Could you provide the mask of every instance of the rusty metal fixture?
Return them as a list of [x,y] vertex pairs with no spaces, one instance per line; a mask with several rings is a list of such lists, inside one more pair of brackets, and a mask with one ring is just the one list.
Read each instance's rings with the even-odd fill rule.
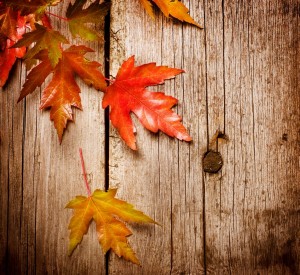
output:
[[220,153],[210,150],[204,154],[203,161],[203,168],[204,172],[211,173],[218,173],[222,167],[223,165],[223,159]]

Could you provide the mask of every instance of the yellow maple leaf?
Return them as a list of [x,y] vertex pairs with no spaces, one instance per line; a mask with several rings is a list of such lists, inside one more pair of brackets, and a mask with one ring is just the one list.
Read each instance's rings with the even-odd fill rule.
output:
[[139,262],[134,252],[127,242],[127,237],[132,234],[132,233],[121,220],[126,222],[149,223],[157,223],[142,212],[134,209],[133,205],[121,200],[114,198],[118,189],[111,189],[107,191],[95,190],[93,194],[87,197],[83,196],[78,196],[67,204],[66,208],[70,208],[74,210],[74,214],[69,225],[70,234],[69,255],[71,255],[74,250],[81,241],[83,237],[87,232],[90,224],[93,219],[96,223],[96,228],[98,235],[98,239],[105,254],[110,248],[120,257],[124,257],[125,259],[139,265]]
[[[188,11],[190,11],[188,9],[181,1],[177,0],[152,0],[160,9],[166,17],[172,16],[173,17],[183,22],[186,22],[194,25],[200,28],[203,28],[189,15]],[[150,0],[140,0],[147,12],[153,19],[154,17],[153,8],[151,4]]]

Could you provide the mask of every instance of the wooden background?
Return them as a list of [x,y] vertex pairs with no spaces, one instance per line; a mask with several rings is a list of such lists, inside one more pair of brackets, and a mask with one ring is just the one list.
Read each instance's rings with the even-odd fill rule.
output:
[[[107,134],[104,127],[105,117],[101,105],[102,94],[86,86],[79,80],[84,111],[75,110],[75,123],[69,123],[60,146],[48,111],[39,111],[40,89],[17,105],[17,99],[27,72],[20,62],[13,69],[10,81],[0,93],[0,257],[2,274],[275,274],[300,274],[300,214],[299,210],[300,190],[300,96],[299,79],[300,51],[299,37],[300,2],[296,0],[228,1],[184,0],[194,18],[204,26],[204,30],[167,19],[157,11],[155,22],[146,14],[138,0],[114,0],[110,19],[109,55],[104,56],[104,42],[90,45],[96,50],[97,60],[103,64],[105,57],[109,62],[111,75],[115,76],[120,65],[131,55],[135,55],[137,65],[152,62],[184,69],[186,73],[157,88],[180,99],[176,108],[193,139],[192,143],[181,142],[162,134],[152,134],[142,128],[136,120],[139,152],[134,152],[126,147],[114,129]],[[91,188],[105,188],[105,172],[109,172],[108,182],[110,187],[119,187],[118,197],[127,200],[160,223],[163,227],[129,225],[135,234],[128,239],[142,264],[140,268],[111,254],[105,258],[98,243],[94,224],[71,258],[67,256],[68,234],[67,228],[72,212],[63,208],[74,195],[85,194],[78,151],[79,147],[83,148]],[[203,173],[202,158],[209,149],[219,151],[225,160],[223,168],[217,175]],[[70,1],[66,0],[57,8],[51,11],[63,15]],[[67,34],[65,23],[54,20],[54,27]],[[227,134],[227,139],[213,139],[217,132]],[[104,34],[105,30],[102,25],[99,30]],[[72,43],[81,43],[79,39]]]

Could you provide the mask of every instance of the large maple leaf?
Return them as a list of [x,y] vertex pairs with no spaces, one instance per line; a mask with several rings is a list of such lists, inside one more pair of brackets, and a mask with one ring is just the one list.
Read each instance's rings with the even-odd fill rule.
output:
[[140,264],[132,249],[127,242],[127,237],[132,234],[132,233],[121,220],[126,222],[147,223],[155,223],[152,219],[141,212],[134,209],[134,207],[126,202],[115,198],[117,189],[111,189],[106,192],[99,190],[94,191],[94,193],[88,197],[82,196],[78,196],[67,204],[66,208],[74,209],[74,215],[71,220],[69,226],[70,233],[69,256],[82,240],[83,236],[87,233],[90,224],[93,219],[95,221],[98,235],[98,239],[105,254],[110,248],[120,257],[124,257],[125,259],[137,264]]
[[12,38],[7,38],[6,35],[2,35],[1,38],[0,61],[0,87],[3,87],[8,79],[9,73],[15,62],[17,58],[21,58],[25,55],[26,51],[26,47],[22,47],[17,49],[11,48],[15,43],[15,40],[21,39],[22,36],[25,32],[26,19],[18,14],[17,15],[15,30],[15,34],[13,36],[14,40],[10,39]]
[[97,1],[93,3],[88,7],[84,10],[83,8],[87,1],[88,0],[77,0],[72,6],[71,2],[67,10],[66,16],[68,20],[70,31],[74,37],[79,36],[84,39],[92,41],[99,39],[100,37],[99,33],[85,25],[87,23],[93,23],[95,24],[103,22],[103,19],[110,9],[111,3],[106,2],[99,4]]
[[[40,109],[50,108],[50,119],[54,121],[54,125],[57,131],[60,142],[62,141],[62,136],[68,120],[73,121],[72,106],[81,109],[80,89],[74,78],[74,74],[78,75],[86,84],[91,85],[96,89],[104,91],[106,88],[106,82],[104,76],[98,69],[101,65],[97,62],[92,62],[84,58],[84,55],[88,52],[94,52],[91,49],[84,46],[73,46],[62,52],[62,57],[54,70],[53,78],[43,92]],[[20,99],[31,93],[42,84],[45,79],[52,71],[47,55],[43,54],[42,62],[30,72],[21,92]]]
[[186,22],[194,25],[200,28],[202,28],[188,13],[188,9],[181,1],[177,0],[151,0],[153,1],[147,0],[140,0],[146,10],[151,17],[154,17],[153,9],[151,1],[152,2],[154,2],[161,10],[166,17],[172,16],[173,17],[183,22]]
[[134,56],[125,61],[122,65],[113,84],[108,87],[103,99],[103,108],[111,106],[110,118],[113,124],[118,130],[121,136],[130,148],[136,150],[136,141],[134,133],[135,129],[130,115],[130,111],[134,113],[146,128],[153,132],[160,130],[172,137],[175,137],[181,140],[190,141],[191,139],[185,128],[181,123],[181,117],[174,113],[171,109],[177,102],[178,100],[161,92],[149,92],[145,88],[152,85],[163,84],[165,79],[169,79],[183,72],[183,70],[173,68],[169,68],[165,66],[158,66],[154,63],[151,63],[136,67],[134,67]]
[[13,47],[16,48],[25,46],[29,47],[32,43],[36,44],[30,49],[28,51],[24,57],[24,59],[31,59],[38,54],[41,50],[48,50],[48,56],[52,67],[56,66],[62,56],[62,52],[61,45],[62,43],[69,44],[68,40],[59,32],[45,27],[41,25],[36,23],[35,26],[36,30],[28,33],[24,34],[22,39],[17,42]]

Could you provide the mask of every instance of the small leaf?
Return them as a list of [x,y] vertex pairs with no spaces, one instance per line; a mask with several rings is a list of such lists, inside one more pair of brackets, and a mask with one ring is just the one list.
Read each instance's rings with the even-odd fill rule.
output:
[[177,102],[178,100],[161,92],[150,92],[145,89],[148,86],[163,84],[165,79],[170,79],[183,72],[183,70],[173,68],[169,68],[165,66],[158,66],[154,63],[145,64],[138,67],[134,67],[134,56],[125,61],[122,65],[113,84],[108,87],[105,93],[102,104],[103,108],[111,106],[110,117],[112,123],[117,129],[123,139],[130,148],[136,151],[136,140],[134,134],[134,126],[129,113],[134,112],[142,124],[149,130],[153,132],[160,130],[172,137],[175,137],[181,140],[190,141],[191,139],[185,128],[181,123],[181,117],[174,113],[171,109]]
[[86,40],[93,41],[99,39],[100,35],[94,30],[90,28],[85,25],[87,23],[95,23],[95,24],[103,22],[104,18],[110,9],[111,3],[105,2],[100,4],[96,2],[92,3],[88,8],[84,9],[83,8],[87,1],[88,0],[77,0],[72,6],[71,2],[67,10],[66,17],[70,20],[68,21],[70,30],[74,38],[78,36]]
[[[153,1],[160,9],[166,17],[169,17],[170,15],[175,18],[183,22],[186,22],[194,25],[200,28],[202,28],[188,13],[188,8],[179,0],[153,0]],[[142,3],[146,10],[152,18],[154,16],[150,1],[148,0],[141,0]]]
[[14,48],[31,45],[32,43],[36,43],[32,48],[28,50],[27,54],[24,57],[24,59],[31,59],[41,51],[47,49],[49,58],[52,67],[56,66],[62,56],[61,43],[67,44],[69,43],[67,39],[57,31],[50,29],[36,23],[35,24],[36,30],[28,33],[24,34],[22,39],[17,42],[14,46]]
[[141,0],[141,2],[148,14],[154,19],[154,16],[153,7],[150,1],[148,0]]
[[132,233],[121,220],[126,222],[147,223],[156,223],[152,219],[136,209],[130,204],[126,202],[115,198],[117,189],[111,189],[106,192],[97,189],[90,197],[78,196],[69,202],[66,207],[74,210],[74,213],[69,225],[68,229],[72,231],[70,232],[69,255],[71,255],[74,250],[81,241],[83,237],[87,232],[91,221],[94,220],[96,224],[96,228],[98,235],[98,239],[105,254],[110,248],[120,257],[124,257],[125,259],[139,265],[139,262],[134,252],[127,242],[127,237],[131,235]]

